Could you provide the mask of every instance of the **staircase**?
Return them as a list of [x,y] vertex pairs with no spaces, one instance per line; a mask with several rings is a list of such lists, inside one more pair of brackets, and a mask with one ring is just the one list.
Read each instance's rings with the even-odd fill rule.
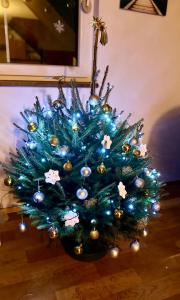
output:
[[135,0],[130,8],[131,10],[141,12],[157,15],[158,13],[154,6],[155,5],[153,5],[151,0],[136,0],[136,2]]

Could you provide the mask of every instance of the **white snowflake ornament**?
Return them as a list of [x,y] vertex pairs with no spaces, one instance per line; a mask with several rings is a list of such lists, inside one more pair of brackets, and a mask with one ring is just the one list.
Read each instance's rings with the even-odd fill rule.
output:
[[61,181],[59,180],[61,179],[59,175],[59,171],[58,170],[54,170],[50,169],[48,172],[44,173],[45,178],[45,182],[48,183],[50,183],[54,185],[57,181]]
[[146,156],[147,150],[147,145],[146,144],[142,144],[139,146],[140,154],[143,158],[144,157]]
[[75,224],[79,223],[79,219],[78,214],[72,211],[70,211],[66,213],[64,217],[65,225],[65,226],[69,226],[73,227]]
[[126,192],[125,185],[121,182],[120,181],[118,186],[119,194],[124,200],[126,196],[127,194],[127,190]]
[[110,149],[112,142],[110,138],[110,136],[106,135],[105,135],[101,143],[105,149]]
[[64,26],[64,25],[59,19],[57,22],[53,23],[53,24],[55,28],[58,32],[60,34],[65,31]]

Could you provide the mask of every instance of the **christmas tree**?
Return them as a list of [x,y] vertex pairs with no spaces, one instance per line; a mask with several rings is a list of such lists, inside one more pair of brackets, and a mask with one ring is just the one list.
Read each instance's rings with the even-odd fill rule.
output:
[[[67,237],[70,241],[74,255],[80,256],[84,253],[89,253],[98,247],[99,243],[109,248],[112,257],[117,257],[119,251],[118,240],[121,236],[128,237],[130,241],[130,246],[133,251],[138,251],[140,247],[140,237],[148,235],[146,227],[150,216],[157,213],[160,209],[159,198],[159,192],[160,184],[158,180],[159,173],[149,167],[150,159],[145,145],[142,141],[143,119],[130,126],[129,121],[130,115],[122,121],[122,111],[119,115],[113,110],[108,101],[112,86],[108,83],[104,93],[108,70],[107,66],[100,88],[97,87],[97,79],[99,72],[97,68],[97,51],[99,42],[104,46],[107,42],[106,24],[99,18],[94,18],[93,25],[95,36],[93,66],[90,96],[84,107],[81,101],[75,82],[71,82],[72,99],[69,104],[64,94],[61,82],[59,82],[59,95],[57,100],[53,101],[48,97],[48,108],[43,108],[37,98],[32,110],[26,109],[21,115],[24,119],[26,124],[24,129],[15,124],[26,136],[23,146],[18,149],[16,154],[11,154],[10,165],[3,165],[7,175],[3,183],[11,187],[19,199],[21,214],[29,215],[37,229],[47,229],[50,239],[59,238],[63,239]],[[25,223],[20,223],[20,231],[26,231]]]

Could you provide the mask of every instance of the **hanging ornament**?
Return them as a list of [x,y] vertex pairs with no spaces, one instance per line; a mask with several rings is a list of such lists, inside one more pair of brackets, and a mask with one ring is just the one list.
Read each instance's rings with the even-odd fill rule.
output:
[[103,174],[106,170],[106,168],[103,162],[97,167],[97,172],[101,174]]
[[104,103],[106,104],[102,105],[102,110],[104,113],[108,113],[112,112],[112,108],[108,103]]
[[51,226],[48,231],[50,239],[56,239],[57,238],[59,234],[58,235],[58,231],[57,227]]
[[110,256],[113,258],[117,258],[119,254],[119,249],[116,245],[116,247],[112,247],[110,250]]
[[153,203],[152,202],[151,208],[153,212],[159,212],[160,210],[160,202],[158,201]]
[[23,222],[19,223],[19,229],[21,232],[25,232],[27,228],[27,225],[22,221]]
[[138,252],[140,249],[140,244],[138,240],[135,240],[130,243],[130,248],[131,248],[133,252]]
[[45,197],[44,193],[43,193],[40,191],[36,192],[33,196],[33,198],[34,202],[39,203],[43,202]]
[[77,190],[76,194],[77,198],[81,200],[85,200],[88,196],[88,192],[85,188],[81,188]]
[[73,165],[72,167],[72,163],[68,160],[63,166],[63,169],[67,172],[68,172],[72,171]]
[[139,147],[140,155],[143,157],[145,157],[147,152],[147,145],[145,144],[141,144]]
[[147,237],[148,233],[148,231],[145,227],[142,232],[143,237]]
[[83,249],[82,244],[81,245],[75,246],[74,249],[74,253],[77,255],[81,255],[83,253]]
[[114,210],[114,216],[116,219],[120,219],[123,215],[124,212],[122,212],[124,211],[119,208],[118,208]]
[[108,37],[107,32],[105,28],[104,27],[101,31],[100,43],[104,46],[108,43]]
[[132,145],[134,145],[138,144],[138,139],[135,137],[133,137],[130,141],[131,146]]
[[52,135],[49,141],[50,144],[55,147],[56,146],[59,144],[59,140],[57,136],[53,135],[53,137]]
[[37,123],[33,122],[30,122],[27,126],[28,130],[31,132],[35,132],[38,128],[38,127]]
[[28,141],[26,144],[27,147],[31,150],[35,150],[37,146],[37,143],[34,141]]
[[79,127],[77,123],[74,123],[72,127],[73,132],[78,132],[80,128]]
[[90,176],[92,172],[90,168],[91,167],[86,166],[84,167],[82,167],[80,171],[81,175],[85,177],[89,177]]
[[122,175],[126,175],[132,172],[133,170],[131,166],[125,166],[123,167],[122,168]]
[[136,149],[133,150],[133,155],[137,157],[139,157],[141,153],[140,150]]
[[44,173],[45,177],[45,181],[46,183],[50,183],[54,185],[55,183],[61,180],[60,175],[59,177],[59,172],[58,170],[54,170],[50,169],[48,172]]
[[99,231],[94,228],[94,229],[90,231],[90,236],[92,240],[97,240],[99,237]]
[[124,200],[126,196],[127,194],[127,190],[126,192],[125,185],[121,182],[120,181],[118,186],[119,194]]
[[98,105],[99,103],[99,97],[96,95],[91,95],[89,99],[89,104],[94,107]]
[[66,227],[69,226],[74,227],[75,224],[79,223],[79,218],[78,214],[72,211],[68,211],[64,216],[65,225]]
[[58,99],[54,101],[53,102],[52,104],[55,110],[59,110],[64,104],[64,100],[62,99]]
[[149,217],[143,217],[145,218],[140,218],[142,219],[138,220],[137,224],[137,228],[138,230],[142,230],[147,226],[149,221],[148,218]]
[[105,149],[110,149],[112,142],[110,138],[110,136],[106,135],[105,135],[101,143]]
[[138,188],[144,188],[145,183],[143,179],[141,178],[137,178],[135,181],[135,186]]
[[86,200],[85,199],[84,204],[87,209],[92,207],[95,206],[96,202],[97,204],[97,199],[93,198],[92,198],[88,200]]
[[91,222],[92,225],[96,225],[98,223],[97,219],[92,219]]
[[122,147],[123,152],[127,153],[128,152],[131,150],[131,145],[129,144],[124,144]]
[[14,181],[12,177],[11,176],[7,176],[4,180],[4,185],[8,186],[12,186]]

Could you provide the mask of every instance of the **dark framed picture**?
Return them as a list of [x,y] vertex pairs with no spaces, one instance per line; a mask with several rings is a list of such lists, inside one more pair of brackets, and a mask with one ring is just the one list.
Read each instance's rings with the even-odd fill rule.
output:
[[120,8],[133,11],[151,14],[155,15],[164,16],[166,15],[167,8],[167,4],[168,0],[120,0]]

